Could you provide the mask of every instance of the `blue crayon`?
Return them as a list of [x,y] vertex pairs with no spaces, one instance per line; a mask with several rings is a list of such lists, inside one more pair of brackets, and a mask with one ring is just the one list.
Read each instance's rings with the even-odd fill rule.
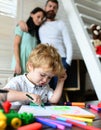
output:
[[46,125],[49,126],[53,128],[57,128],[58,127],[54,124],[50,122],[40,119],[36,117],[35,120],[38,122],[44,124],[42,125]]
[[68,127],[72,127],[72,125],[73,124],[69,123],[63,121],[55,120],[47,118],[38,118],[41,119],[51,122],[54,122]]

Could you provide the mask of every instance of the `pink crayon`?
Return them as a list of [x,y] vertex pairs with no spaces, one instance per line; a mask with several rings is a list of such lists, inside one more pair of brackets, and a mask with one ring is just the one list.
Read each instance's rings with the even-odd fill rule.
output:
[[99,108],[99,107],[94,105],[88,104],[88,106],[87,104],[88,108],[90,108],[97,111],[97,112],[101,112],[101,108]]

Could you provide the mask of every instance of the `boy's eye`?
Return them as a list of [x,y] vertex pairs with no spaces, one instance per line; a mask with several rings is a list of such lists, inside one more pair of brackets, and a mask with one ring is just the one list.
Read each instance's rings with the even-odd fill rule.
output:
[[45,77],[45,75],[43,74],[39,74],[42,76],[40,77]]
[[[45,74],[41,74],[40,73],[41,77],[46,77],[46,75]],[[46,78],[51,79],[52,77],[47,76],[49,77]]]

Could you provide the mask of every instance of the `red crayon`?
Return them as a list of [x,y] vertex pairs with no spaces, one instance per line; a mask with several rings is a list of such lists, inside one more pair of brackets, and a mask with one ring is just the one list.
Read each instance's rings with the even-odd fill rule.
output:
[[42,128],[42,124],[37,122],[27,125],[25,125],[21,127],[20,127],[16,130],[41,130]]
[[97,106],[100,108],[101,108],[101,102],[99,102]]

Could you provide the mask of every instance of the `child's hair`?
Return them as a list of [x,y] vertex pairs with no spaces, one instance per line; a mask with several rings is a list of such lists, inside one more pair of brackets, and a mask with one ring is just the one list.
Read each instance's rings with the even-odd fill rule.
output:
[[29,72],[29,64],[30,64],[34,67],[32,68],[45,67],[49,68],[50,71],[55,75],[59,76],[64,69],[62,63],[61,58],[59,54],[56,49],[52,46],[47,44],[41,44],[37,45],[37,47],[35,49],[34,48],[30,55],[27,63],[27,69]]

